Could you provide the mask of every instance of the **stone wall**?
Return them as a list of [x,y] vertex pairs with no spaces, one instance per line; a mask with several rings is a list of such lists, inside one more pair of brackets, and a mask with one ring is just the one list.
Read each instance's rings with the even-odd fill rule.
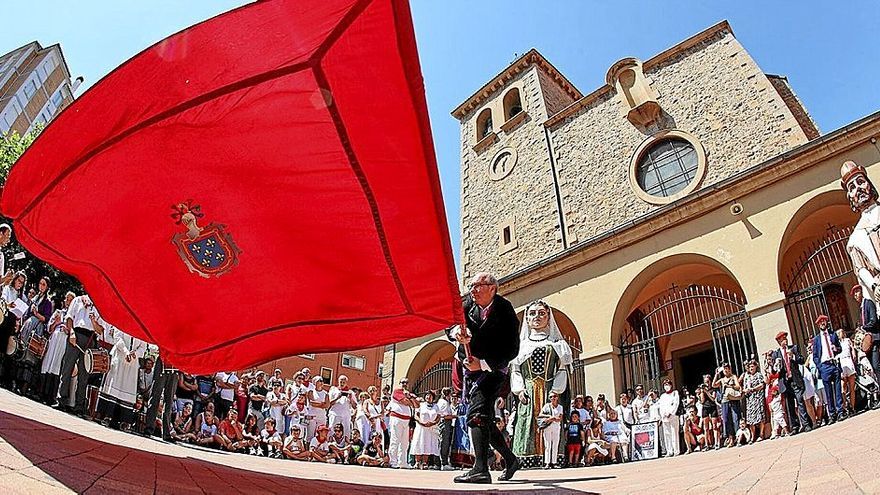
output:
[[625,118],[622,103],[613,90],[601,93],[594,101],[563,121],[552,130],[553,140],[570,244],[580,242],[622,225],[659,207],[637,197],[629,185],[629,168],[634,151],[651,134],[664,129],[679,129],[693,134],[702,143],[707,155],[707,172],[699,188],[706,187],[807,141],[807,137],[782,99],[765,75],[730,32],[724,31],[656,65],[646,65],[645,75],[658,96],[657,100],[665,113],[659,124],[647,129],[634,126]]
[[[561,233],[559,228],[555,191],[543,126],[546,114],[537,68],[533,65],[512,79],[506,87],[520,83],[522,104],[527,116],[524,121],[508,133],[500,129],[501,122],[496,122],[497,142],[479,152],[475,151],[475,117],[485,105],[462,119],[461,136],[462,175],[461,204],[462,217],[461,258],[464,281],[477,271],[491,271],[498,274],[507,274],[531,261],[543,259],[561,249]],[[515,149],[518,156],[516,164],[509,175],[498,181],[490,180],[488,172],[493,157],[506,146]],[[517,247],[501,255],[499,247],[502,225],[508,220],[512,221]],[[487,105],[500,104],[503,92],[499,91]]]

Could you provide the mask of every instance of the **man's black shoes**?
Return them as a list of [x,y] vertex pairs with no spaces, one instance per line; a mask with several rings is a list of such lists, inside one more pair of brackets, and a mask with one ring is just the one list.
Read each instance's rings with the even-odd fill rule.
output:
[[468,472],[468,473],[455,477],[454,480],[455,483],[486,484],[492,484],[491,475],[487,472]]
[[516,457],[513,462],[509,463],[503,473],[497,478],[501,481],[506,481],[511,480],[516,471],[521,467],[519,460]]

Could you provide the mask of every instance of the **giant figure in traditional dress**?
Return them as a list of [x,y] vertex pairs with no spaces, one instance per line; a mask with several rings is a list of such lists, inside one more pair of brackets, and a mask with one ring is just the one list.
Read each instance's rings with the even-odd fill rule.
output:
[[860,217],[847,243],[847,250],[851,258],[854,270],[862,289],[863,296],[877,303],[880,299],[880,250],[880,204],[878,200],[878,192],[868,177],[864,168],[851,161],[846,161],[841,168],[841,184],[845,191],[853,211],[860,213]]
[[861,326],[856,334],[855,339],[861,348],[869,357],[876,372],[880,364],[880,334],[876,333],[875,325],[869,325],[873,328],[865,328],[867,321],[876,318],[866,318],[870,312],[876,315],[876,308],[880,301],[880,231],[880,203],[877,190],[869,178],[864,168],[852,161],[846,161],[841,168],[841,185],[846,192],[851,207],[854,212],[860,213],[860,217],[847,243],[847,250],[852,262],[854,271],[858,279],[864,301],[860,301]]
[[519,457],[525,460],[525,466],[540,465],[543,451],[543,443],[536,419],[543,405],[549,401],[550,391],[562,394],[568,387],[568,367],[572,362],[572,354],[570,346],[564,339],[556,323],[550,306],[542,301],[535,301],[526,307],[520,334],[521,340],[519,354],[511,363],[511,392],[517,395],[519,400],[515,418],[513,445],[512,451]]

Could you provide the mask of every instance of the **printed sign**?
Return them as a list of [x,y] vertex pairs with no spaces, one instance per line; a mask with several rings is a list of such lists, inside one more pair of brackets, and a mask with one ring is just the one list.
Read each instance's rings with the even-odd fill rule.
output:
[[633,424],[631,431],[631,460],[657,459],[659,455],[659,443],[658,430],[659,422]]

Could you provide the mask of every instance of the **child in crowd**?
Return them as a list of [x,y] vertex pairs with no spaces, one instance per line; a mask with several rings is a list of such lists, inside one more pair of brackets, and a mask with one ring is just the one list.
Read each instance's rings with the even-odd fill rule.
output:
[[595,465],[600,463],[604,463],[608,458],[609,453],[608,448],[608,444],[604,439],[602,435],[602,430],[601,421],[598,417],[593,419],[591,426],[586,432],[586,436],[585,443],[587,447],[586,462],[587,466]]
[[348,439],[344,434],[344,430],[341,424],[336,424],[333,429],[333,435],[330,439],[329,444],[329,448],[332,455],[335,459],[337,463],[341,464],[346,462],[348,458],[349,446]]
[[706,436],[703,427],[703,420],[697,414],[697,408],[693,406],[688,409],[688,413],[685,420],[684,429],[683,427],[687,454],[691,453],[695,450],[700,451],[706,447]]
[[290,430],[290,435],[285,439],[282,451],[284,456],[289,459],[307,461],[311,459],[311,455],[310,451],[306,450],[303,439],[301,435],[301,427],[296,424],[292,424]]
[[351,433],[351,440],[349,446],[347,464],[356,464],[358,458],[363,452],[364,448],[364,444],[361,439],[359,430],[353,429]]
[[751,441],[751,433],[749,429],[745,419],[740,419],[739,423],[739,427],[736,433],[735,441],[736,445],[740,446],[749,444]]
[[207,447],[216,447],[215,437],[217,433],[217,428],[214,420],[213,407],[210,407],[201,413],[202,421],[195,440],[194,441],[196,444]]
[[566,428],[566,449],[569,467],[574,467],[579,465],[584,438],[584,427],[580,420],[580,413],[576,409],[571,411],[570,416],[570,422]]
[[283,447],[283,442],[280,434],[276,428],[276,419],[271,417],[265,420],[265,427],[260,433],[260,447],[262,455],[274,458],[280,458],[284,455],[282,453]]
[[246,418],[243,428],[242,435],[249,445],[249,453],[252,455],[258,455],[258,447],[260,436],[260,432],[256,415],[253,413],[249,413]]
[[362,454],[357,459],[358,463],[365,466],[378,466],[382,467],[388,465],[388,457],[385,452],[383,444],[383,437],[382,433],[377,431],[372,434],[371,442],[365,446]]
[[315,437],[312,438],[309,445],[309,452],[310,450],[312,460],[319,462],[332,463],[336,463],[336,458],[330,453],[328,436],[329,430],[326,425],[319,425],[316,430]]
[[776,438],[779,436],[786,436],[788,432],[788,429],[785,417],[785,413],[781,394],[780,394],[778,385],[774,384],[770,387],[769,405],[772,429],[771,440]]

